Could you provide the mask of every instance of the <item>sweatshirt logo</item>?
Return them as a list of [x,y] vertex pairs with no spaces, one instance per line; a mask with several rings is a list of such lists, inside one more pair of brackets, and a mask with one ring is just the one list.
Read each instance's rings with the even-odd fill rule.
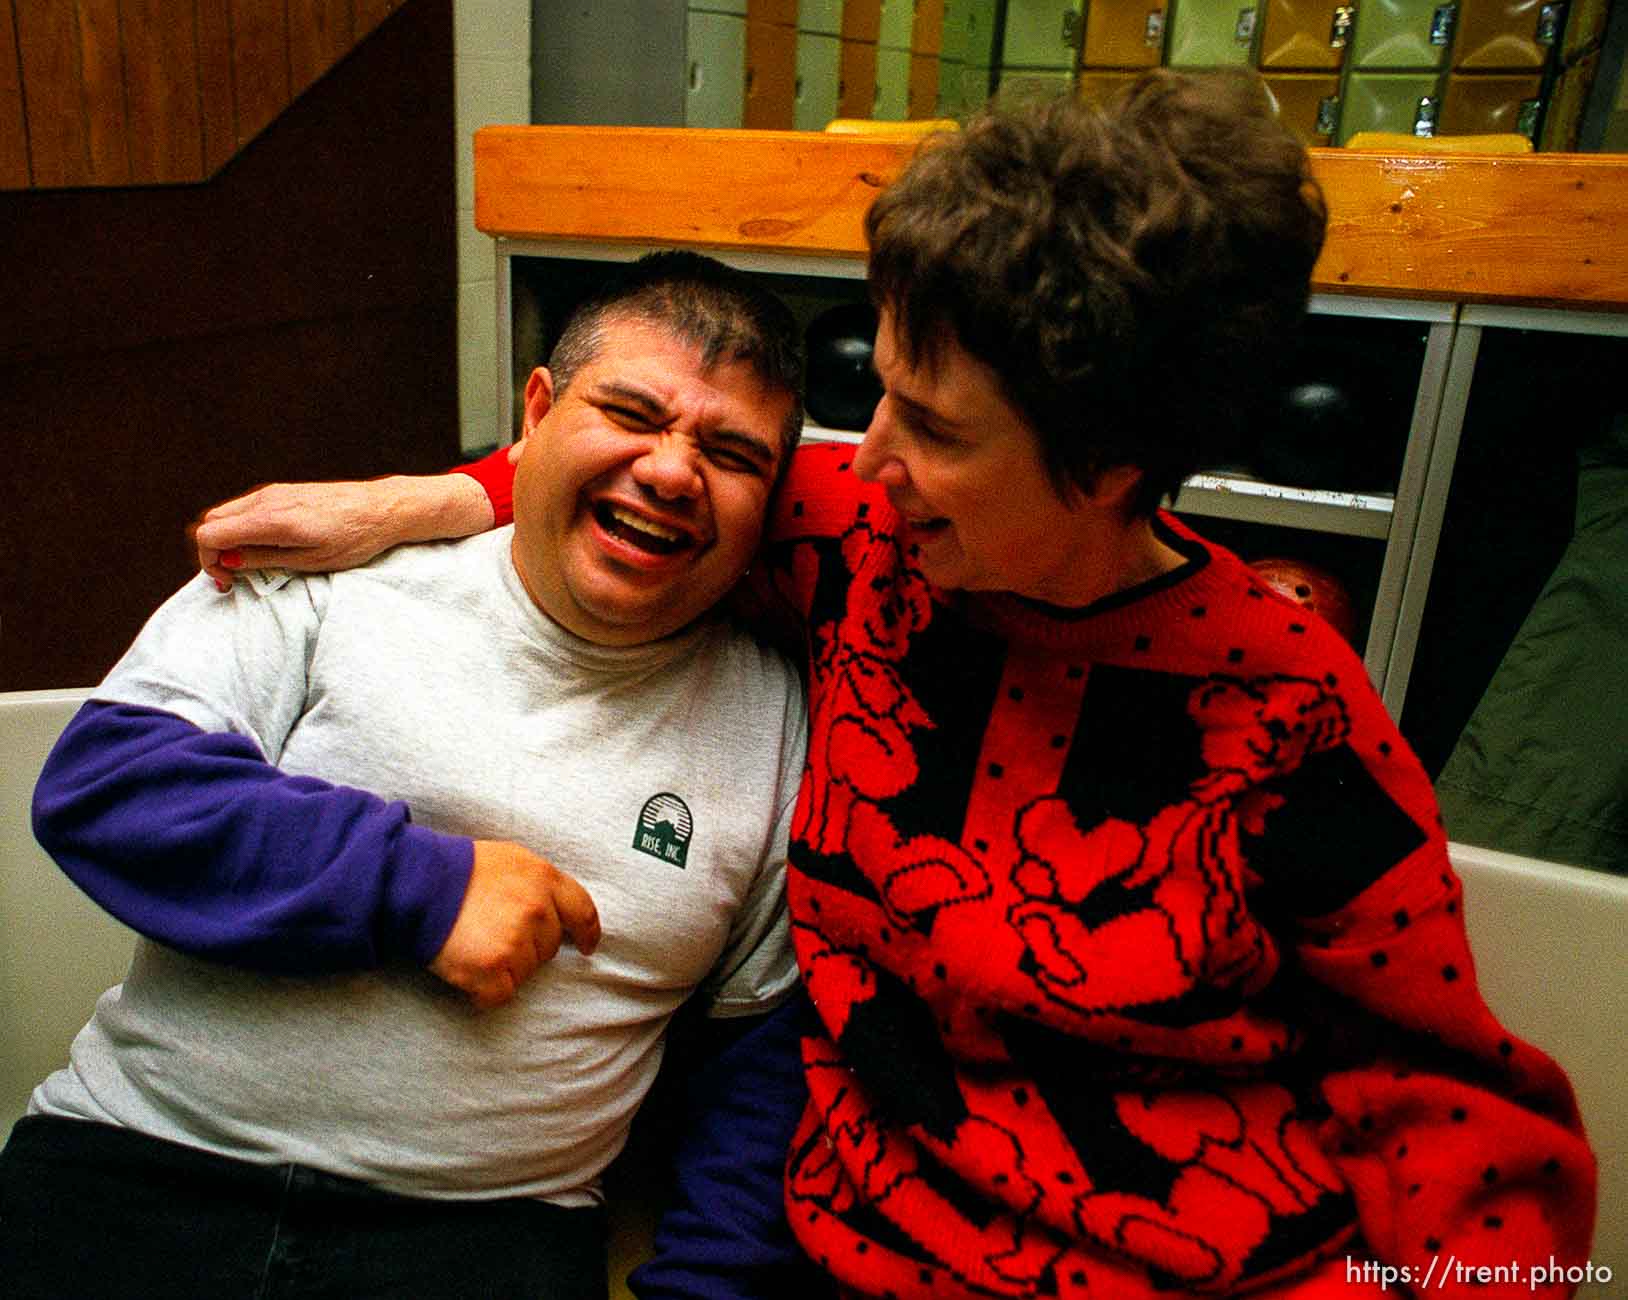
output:
[[639,851],[681,868],[685,868],[688,846],[694,830],[690,811],[682,799],[671,793],[661,793],[650,798],[641,810],[632,846]]

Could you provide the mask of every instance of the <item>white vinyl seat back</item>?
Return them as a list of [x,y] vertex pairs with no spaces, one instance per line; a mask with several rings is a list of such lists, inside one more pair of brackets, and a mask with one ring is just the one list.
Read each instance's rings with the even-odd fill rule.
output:
[[1577,1294],[1592,1300],[1628,1295],[1628,1051],[1628,878],[1454,844],[1450,856],[1465,885],[1465,917],[1482,992],[1490,1007],[1510,1030],[1551,1054],[1570,1074],[1600,1171],[1599,1209],[1591,1263],[1612,1271],[1608,1285],[1585,1285]]
[[89,693],[89,689],[0,692],[0,1141],[25,1110],[30,1092],[46,1075],[64,1065],[73,1036],[89,1018],[101,993],[123,979],[132,955],[134,934],[102,911],[70,882],[36,843],[30,824],[31,796],[43,763],[56,739]]

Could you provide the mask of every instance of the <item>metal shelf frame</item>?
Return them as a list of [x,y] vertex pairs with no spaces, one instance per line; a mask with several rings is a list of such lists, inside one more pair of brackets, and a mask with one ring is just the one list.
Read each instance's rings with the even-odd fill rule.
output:
[[[1483,327],[1502,326],[1628,335],[1628,316],[1589,312],[1467,305],[1448,302],[1315,294],[1310,305],[1311,313],[1421,322],[1428,330],[1406,448],[1395,495],[1346,493],[1298,488],[1224,474],[1200,474],[1184,485],[1178,503],[1184,513],[1368,538],[1384,544],[1364,655],[1365,666],[1392,717],[1400,718],[1428,592]],[[625,262],[668,245],[497,238],[495,242],[498,391],[496,442],[501,446],[513,440],[513,260],[519,258]],[[727,264],[752,272],[854,281],[864,279],[863,258],[703,248]],[[809,425],[806,436],[856,442],[861,435]]]

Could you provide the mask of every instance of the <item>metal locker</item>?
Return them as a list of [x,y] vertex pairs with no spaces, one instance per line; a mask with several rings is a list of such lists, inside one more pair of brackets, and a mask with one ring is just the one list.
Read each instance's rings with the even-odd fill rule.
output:
[[838,117],[866,119],[871,117],[875,104],[877,76],[877,47],[872,43],[844,39],[839,42],[839,66]]
[[1565,7],[1563,39],[1560,48],[1564,60],[1568,65],[1586,57],[1585,51],[1596,50],[1603,44],[1612,0],[1569,0]]
[[1022,104],[1051,99],[1072,92],[1074,79],[1073,72],[1049,70],[1002,69],[996,95],[1001,102],[1007,104]]
[[881,0],[878,39],[878,44],[885,48],[910,49],[914,17],[914,0]]
[[870,116],[877,120],[901,121],[906,119],[908,110],[910,70],[910,53],[908,49],[883,48],[878,49],[876,56],[875,97]]
[[881,0],[845,0],[842,10],[841,37],[847,41],[877,42],[879,36],[881,12]]
[[1342,145],[1355,133],[1373,131],[1431,136],[1438,133],[1436,124],[1441,106],[1441,75],[1431,72],[1348,72],[1341,100],[1336,142]]
[[941,56],[947,61],[960,63],[970,68],[981,67],[987,70],[999,62],[999,53],[995,46],[996,14],[995,0],[945,0]]
[[1451,65],[1458,70],[1542,69],[1552,48],[1560,41],[1565,7],[1550,0],[1459,0],[1460,8]]
[[1136,68],[1156,66],[1162,61],[1165,35],[1166,15],[1164,0],[1089,0],[1086,11],[1086,23],[1081,63],[1084,68]]
[[686,16],[686,82],[684,100],[684,125],[690,127],[738,127],[742,124],[745,95],[745,64],[746,20],[740,16],[691,10]]
[[1367,70],[1414,68],[1437,68],[1445,66],[1459,7],[1450,0],[1361,0],[1347,60],[1353,68]]
[[797,17],[797,27],[801,31],[837,36],[841,35],[842,25],[843,0],[800,0]]
[[[687,31],[688,12],[682,3],[652,5],[646,0],[603,0],[593,6],[561,5],[551,7],[546,24],[537,24],[530,77],[531,97],[528,114],[516,115],[538,122],[569,124],[680,126],[685,124],[690,72],[690,42]],[[612,50],[615,54],[615,76],[606,73]]]
[[991,68],[987,65],[970,65],[941,60],[939,79],[939,115],[952,118],[964,118],[983,108],[990,98]]
[[1536,133],[1541,77],[1534,73],[1521,75],[1479,74],[1450,75],[1447,80],[1438,126],[1438,134],[1449,135],[1516,133],[1532,138]]
[[1599,67],[1601,54],[1597,51],[1582,58],[1562,71],[1551,88],[1542,117],[1541,139],[1537,144],[1543,151],[1573,152],[1578,150],[1584,110]]
[[794,128],[800,130],[822,130],[829,121],[838,116],[838,85],[840,73],[840,42],[835,35],[800,31],[797,41],[796,88],[794,114]]
[[749,22],[765,22],[795,28],[798,20],[798,0],[747,0],[746,15]]
[[1166,61],[1170,66],[1192,68],[1247,66],[1251,65],[1259,7],[1250,0],[1178,0],[1170,17]]
[[915,53],[937,55],[942,53],[945,16],[945,0],[916,0],[914,21],[909,46]]
[[1141,74],[1135,71],[1103,71],[1082,69],[1076,81],[1076,95],[1082,101],[1088,103],[1102,103],[1110,99],[1121,90],[1135,82]]
[[1008,0],[1000,61],[1003,68],[1073,69],[1078,60],[1081,13],[1081,5],[1060,0]]
[[1259,66],[1261,70],[1333,70],[1341,68],[1356,20],[1356,0],[1266,0],[1260,49]]
[[796,81],[796,30],[791,26],[748,20],[746,27],[746,63],[745,98],[742,124],[751,129],[790,130],[794,124]]
[[1277,73],[1263,76],[1263,81],[1278,105],[1279,119],[1309,146],[1325,146],[1330,144],[1338,125],[1340,96],[1339,75],[1332,73]]
[[913,120],[929,119],[939,116],[937,109],[939,90],[939,61],[936,54],[912,51],[910,55],[907,117]]

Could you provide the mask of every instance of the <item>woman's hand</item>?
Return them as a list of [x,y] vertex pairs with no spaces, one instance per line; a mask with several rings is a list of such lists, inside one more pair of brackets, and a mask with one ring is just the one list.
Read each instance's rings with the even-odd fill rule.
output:
[[467,536],[493,527],[492,507],[481,485],[463,473],[429,476],[394,476],[375,480],[270,484],[211,508],[190,529],[201,567],[223,592],[230,589],[235,570],[281,568],[305,572],[326,572],[359,566],[392,546],[408,542]]

